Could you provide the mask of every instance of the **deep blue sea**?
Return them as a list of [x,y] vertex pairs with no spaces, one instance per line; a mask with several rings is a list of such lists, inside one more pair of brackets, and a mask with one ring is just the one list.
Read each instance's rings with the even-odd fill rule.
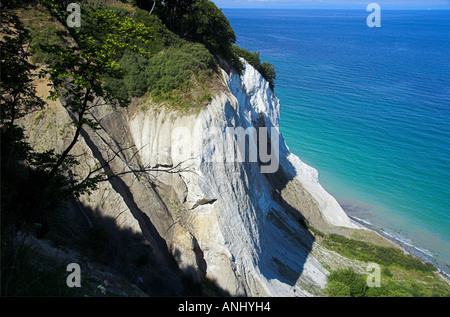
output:
[[236,33],[238,45],[252,51],[260,51],[262,60],[271,62],[276,66],[277,78],[275,91],[282,104],[280,129],[290,149],[305,162],[318,170],[321,184],[337,199],[350,215],[371,224],[375,228],[401,241],[411,251],[434,262],[443,270],[450,274],[450,23],[450,11],[381,11],[381,28],[369,28],[365,22],[369,13],[365,11],[223,9]]

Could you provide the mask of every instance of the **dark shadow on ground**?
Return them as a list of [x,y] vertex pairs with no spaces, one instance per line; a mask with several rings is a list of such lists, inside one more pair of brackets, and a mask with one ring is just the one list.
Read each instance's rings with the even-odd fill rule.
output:
[[[115,219],[111,217],[102,215],[99,211],[94,210],[82,205],[83,211],[92,221],[92,227],[88,229],[83,245],[89,254],[89,258],[93,258],[97,261],[106,265],[118,274],[137,286],[144,292],[150,296],[229,296],[226,292],[222,290],[212,281],[204,277],[199,280],[188,272],[195,272],[196,268],[187,267],[180,270],[176,263],[177,254],[172,255],[167,251],[168,259],[163,263],[155,253],[157,246],[152,246],[144,235],[134,232],[128,228],[119,228]],[[165,263],[173,263],[169,266]]]
[[[189,267],[181,269],[176,265],[175,255],[168,254],[169,258],[162,261],[155,250],[157,246],[151,245],[144,235],[129,228],[122,228],[118,226],[115,218],[103,215],[100,210],[94,210],[88,206],[73,201],[49,219],[49,230],[43,239],[36,239],[32,231],[22,233],[22,236],[31,235],[31,244],[22,244],[23,239],[2,238],[2,296],[156,296],[185,297],[208,296],[231,296],[206,277],[199,278],[189,273],[197,269]],[[70,273],[65,270],[69,263],[79,263],[81,271],[81,288],[69,288],[66,284],[66,278]],[[42,245],[48,245],[45,252],[38,251]],[[14,264],[14,270],[6,267]],[[105,289],[103,294],[100,285]],[[165,263],[175,263],[170,266]]]

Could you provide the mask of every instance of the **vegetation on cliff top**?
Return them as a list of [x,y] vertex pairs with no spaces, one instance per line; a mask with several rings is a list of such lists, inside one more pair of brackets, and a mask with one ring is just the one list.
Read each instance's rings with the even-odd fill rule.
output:
[[[116,60],[122,72],[121,78],[104,75],[105,82],[111,91],[115,91],[122,100],[128,100],[133,97],[141,97],[148,94],[158,103],[165,103],[180,109],[204,104],[210,100],[218,71],[218,57],[225,59],[240,73],[243,69],[242,64],[238,58],[243,57],[264,76],[273,90],[276,76],[274,66],[267,62],[261,62],[258,52],[252,53],[235,45],[236,37],[225,15],[210,0],[186,0],[182,1],[157,1],[152,14],[148,12],[153,6],[154,1],[130,1],[137,6],[121,2],[110,2],[108,7],[117,17],[133,19],[137,23],[145,25],[150,30],[144,43],[132,37],[127,40],[128,44],[136,45],[147,53],[143,55],[126,49],[118,50]],[[42,48],[50,45],[64,47],[65,40],[60,33],[61,26],[46,14],[46,8],[34,8],[33,16],[28,19],[31,37],[31,47],[34,62],[46,63],[52,67],[61,58],[57,55]],[[102,30],[99,21],[83,19],[80,30],[87,29],[98,34],[112,31],[107,29]],[[101,3],[92,2],[98,7],[102,7]]]

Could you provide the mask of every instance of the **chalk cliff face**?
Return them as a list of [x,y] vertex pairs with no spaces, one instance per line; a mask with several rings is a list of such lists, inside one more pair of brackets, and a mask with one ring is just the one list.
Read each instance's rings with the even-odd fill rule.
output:
[[[140,151],[141,163],[146,166],[179,166],[189,170],[172,177],[163,176],[160,172],[159,178],[174,192],[172,196],[180,205],[172,213],[177,227],[171,246],[190,265],[197,265],[199,250],[203,258],[203,274],[216,281],[219,286],[233,294],[257,296],[262,295],[277,296],[308,295],[309,291],[305,287],[324,287],[327,272],[310,253],[314,243],[313,238],[300,224],[303,217],[317,227],[334,226],[355,227],[335,200],[319,184],[317,171],[305,164],[290,151],[280,136],[279,168],[276,173],[262,174],[257,162],[232,162],[223,159],[237,155],[236,144],[230,145],[225,137],[227,127],[265,127],[278,129],[280,117],[280,102],[261,75],[250,65],[246,63],[243,75],[222,71],[225,91],[215,96],[211,104],[196,114],[182,116],[177,113],[155,110],[137,112],[129,118],[128,123],[133,142]],[[193,244],[198,244],[197,254],[193,254]]]
[[[111,161],[108,168],[117,173],[143,167],[156,169],[145,178],[129,173],[102,184],[89,198],[82,198],[83,203],[114,219],[119,226],[142,234],[152,247],[155,256],[162,265],[177,266],[198,279],[206,277],[214,281],[222,289],[233,295],[256,296],[309,296],[318,294],[325,285],[327,272],[318,260],[314,238],[304,226],[304,220],[320,230],[339,227],[356,228],[332,196],[327,193],[318,182],[318,173],[290,152],[282,137],[279,138],[279,167],[275,173],[261,173],[261,161],[241,162],[224,159],[236,157],[238,144],[235,138],[225,138],[228,127],[279,129],[280,102],[261,75],[247,62],[243,74],[222,70],[222,90],[214,95],[210,104],[199,111],[185,114],[149,103],[124,111],[115,111],[107,106],[96,108],[92,116],[101,126],[101,130],[84,132],[73,153],[86,156],[84,162],[92,166],[97,162]],[[28,118],[27,126],[35,130],[29,137],[37,144],[51,144],[62,149],[70,138],[70,130],[57,134]],[[68,122],[70,116],[61,105],[53,105],[46,121],[62,125]],[[276,140],[270,140],[271,145],[276,146]]]

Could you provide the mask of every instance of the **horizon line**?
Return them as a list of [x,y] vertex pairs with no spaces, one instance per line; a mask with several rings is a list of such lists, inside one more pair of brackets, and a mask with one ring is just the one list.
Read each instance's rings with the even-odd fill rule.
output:
[[[265,10],[343,10],[362,11],[360,10],[366,11],[366,8],[354,8],[356,7],[348,8],[329,8],[307,7],[221,7],[218,9],[242,9]],[[398,8],[392,7],[394,8],[388,8],[382,9],[385,11],[450,11],[450,7],[446,8]]]

